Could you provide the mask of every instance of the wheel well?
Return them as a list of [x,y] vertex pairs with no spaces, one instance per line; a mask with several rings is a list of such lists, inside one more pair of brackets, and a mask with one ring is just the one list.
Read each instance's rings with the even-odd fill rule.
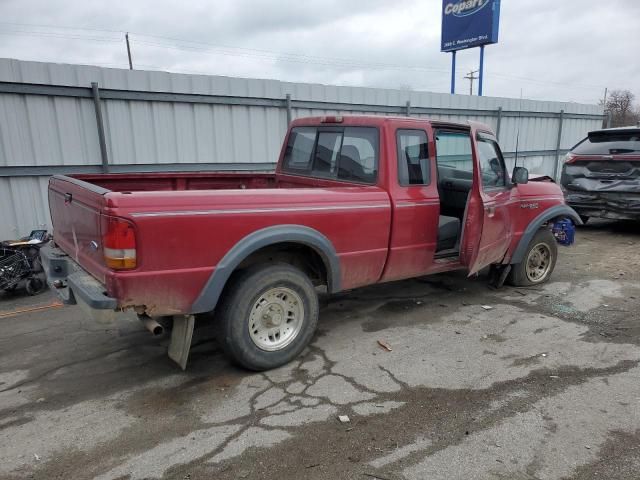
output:
[[252,253],[239,264],[234,271],[235,272],[259,263],[271,263],[276,262],[287,263],[305,272],[315,286],[322,285],[328,285],[328,275],[327,268],[323,259],[319,253],[313,248],[307,245],[293,242],[285,242],[271,245],[261,248]]

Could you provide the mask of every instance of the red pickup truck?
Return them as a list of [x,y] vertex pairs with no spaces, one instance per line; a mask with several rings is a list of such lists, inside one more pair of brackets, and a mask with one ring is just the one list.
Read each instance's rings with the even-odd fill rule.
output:
[[134,309],[150,330],[160,331],[156,317],[173,316],[173,327],[169,355],[185,369],[196,315],[214,312],[224,350],[235,361],[248,369],[263,370],[284,364],[299,354],[312,338],[318,321],[318,290],[333,293],[372,284],[460,269],[473,274],[490,265],[495,284],[531,285],[547,281],[555,265],[557,252],[554,224],[568,230],[581,219],[565,202],[560,188],[551,181],[529,181],[527,169],[517,166],[509,176],[496,138],[487,126],[472,122],[461,124],[425,119],[369,116],[330,116],[294,120],[288,130],[275,173],[156,173],[53,176],[48,187],[54,242],[41,253],[49,282],[66,303],[83,303],[94,311]]

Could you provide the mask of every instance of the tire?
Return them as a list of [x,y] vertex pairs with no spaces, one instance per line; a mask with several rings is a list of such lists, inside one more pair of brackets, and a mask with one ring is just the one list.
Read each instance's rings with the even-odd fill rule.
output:
[[[528,246],[521,263],[513,264],[507,280],[508,283],[514,286],[528,286],[541,284],[546,282],[550,277],[555,267],[557,259],[557,243],[550,229],[542,228],[533,237]],[[544,252],[548,255],[546,262],[544,260]]]
[[285,364],[298,356],[311,340],[316,330],[319,309],[317,293],[310,279],[300,270],[288,264],[271,264],[254,266],[240,272],[231,279],[217,311],[222,347],[231,360],[245,368],[256,371],[268,370]]

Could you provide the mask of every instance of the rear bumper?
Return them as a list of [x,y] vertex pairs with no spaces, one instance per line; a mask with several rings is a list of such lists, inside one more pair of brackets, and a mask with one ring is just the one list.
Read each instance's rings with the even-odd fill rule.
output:
[[631,193],[609,192],[570,192],[565,192],[566,201],[576,212],[582,216],[623,220],[640,220],[640,194]]
[[51,288],[61,299],[66,304],[76,304],[80,300],[92,309],[103,310],[112,310],[118,307],[117,299],[110,297],[106,294],[104,286],[84,270],[64,252],[60,249],[49,244],[41,248],[40,253],[41,261],[47,277],[47,281]]

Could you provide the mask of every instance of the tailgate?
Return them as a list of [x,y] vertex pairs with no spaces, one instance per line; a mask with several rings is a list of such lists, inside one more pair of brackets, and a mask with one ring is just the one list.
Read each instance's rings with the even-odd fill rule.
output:
[[49,202],[54,234],[54,242],[83,268],[101,282],[104,283],[106,269],[103,256],[101,233],[101,213],[105,204],[104,196],[109,190],[74,178],[63,176],[53,176],[49,183]]
[[598,157],[592,158],[579,157],[564,165],[561,183],[566,188],[570,190],[593,192],[615,192],[640,193],[640,156],[615,156],[607,158]]

